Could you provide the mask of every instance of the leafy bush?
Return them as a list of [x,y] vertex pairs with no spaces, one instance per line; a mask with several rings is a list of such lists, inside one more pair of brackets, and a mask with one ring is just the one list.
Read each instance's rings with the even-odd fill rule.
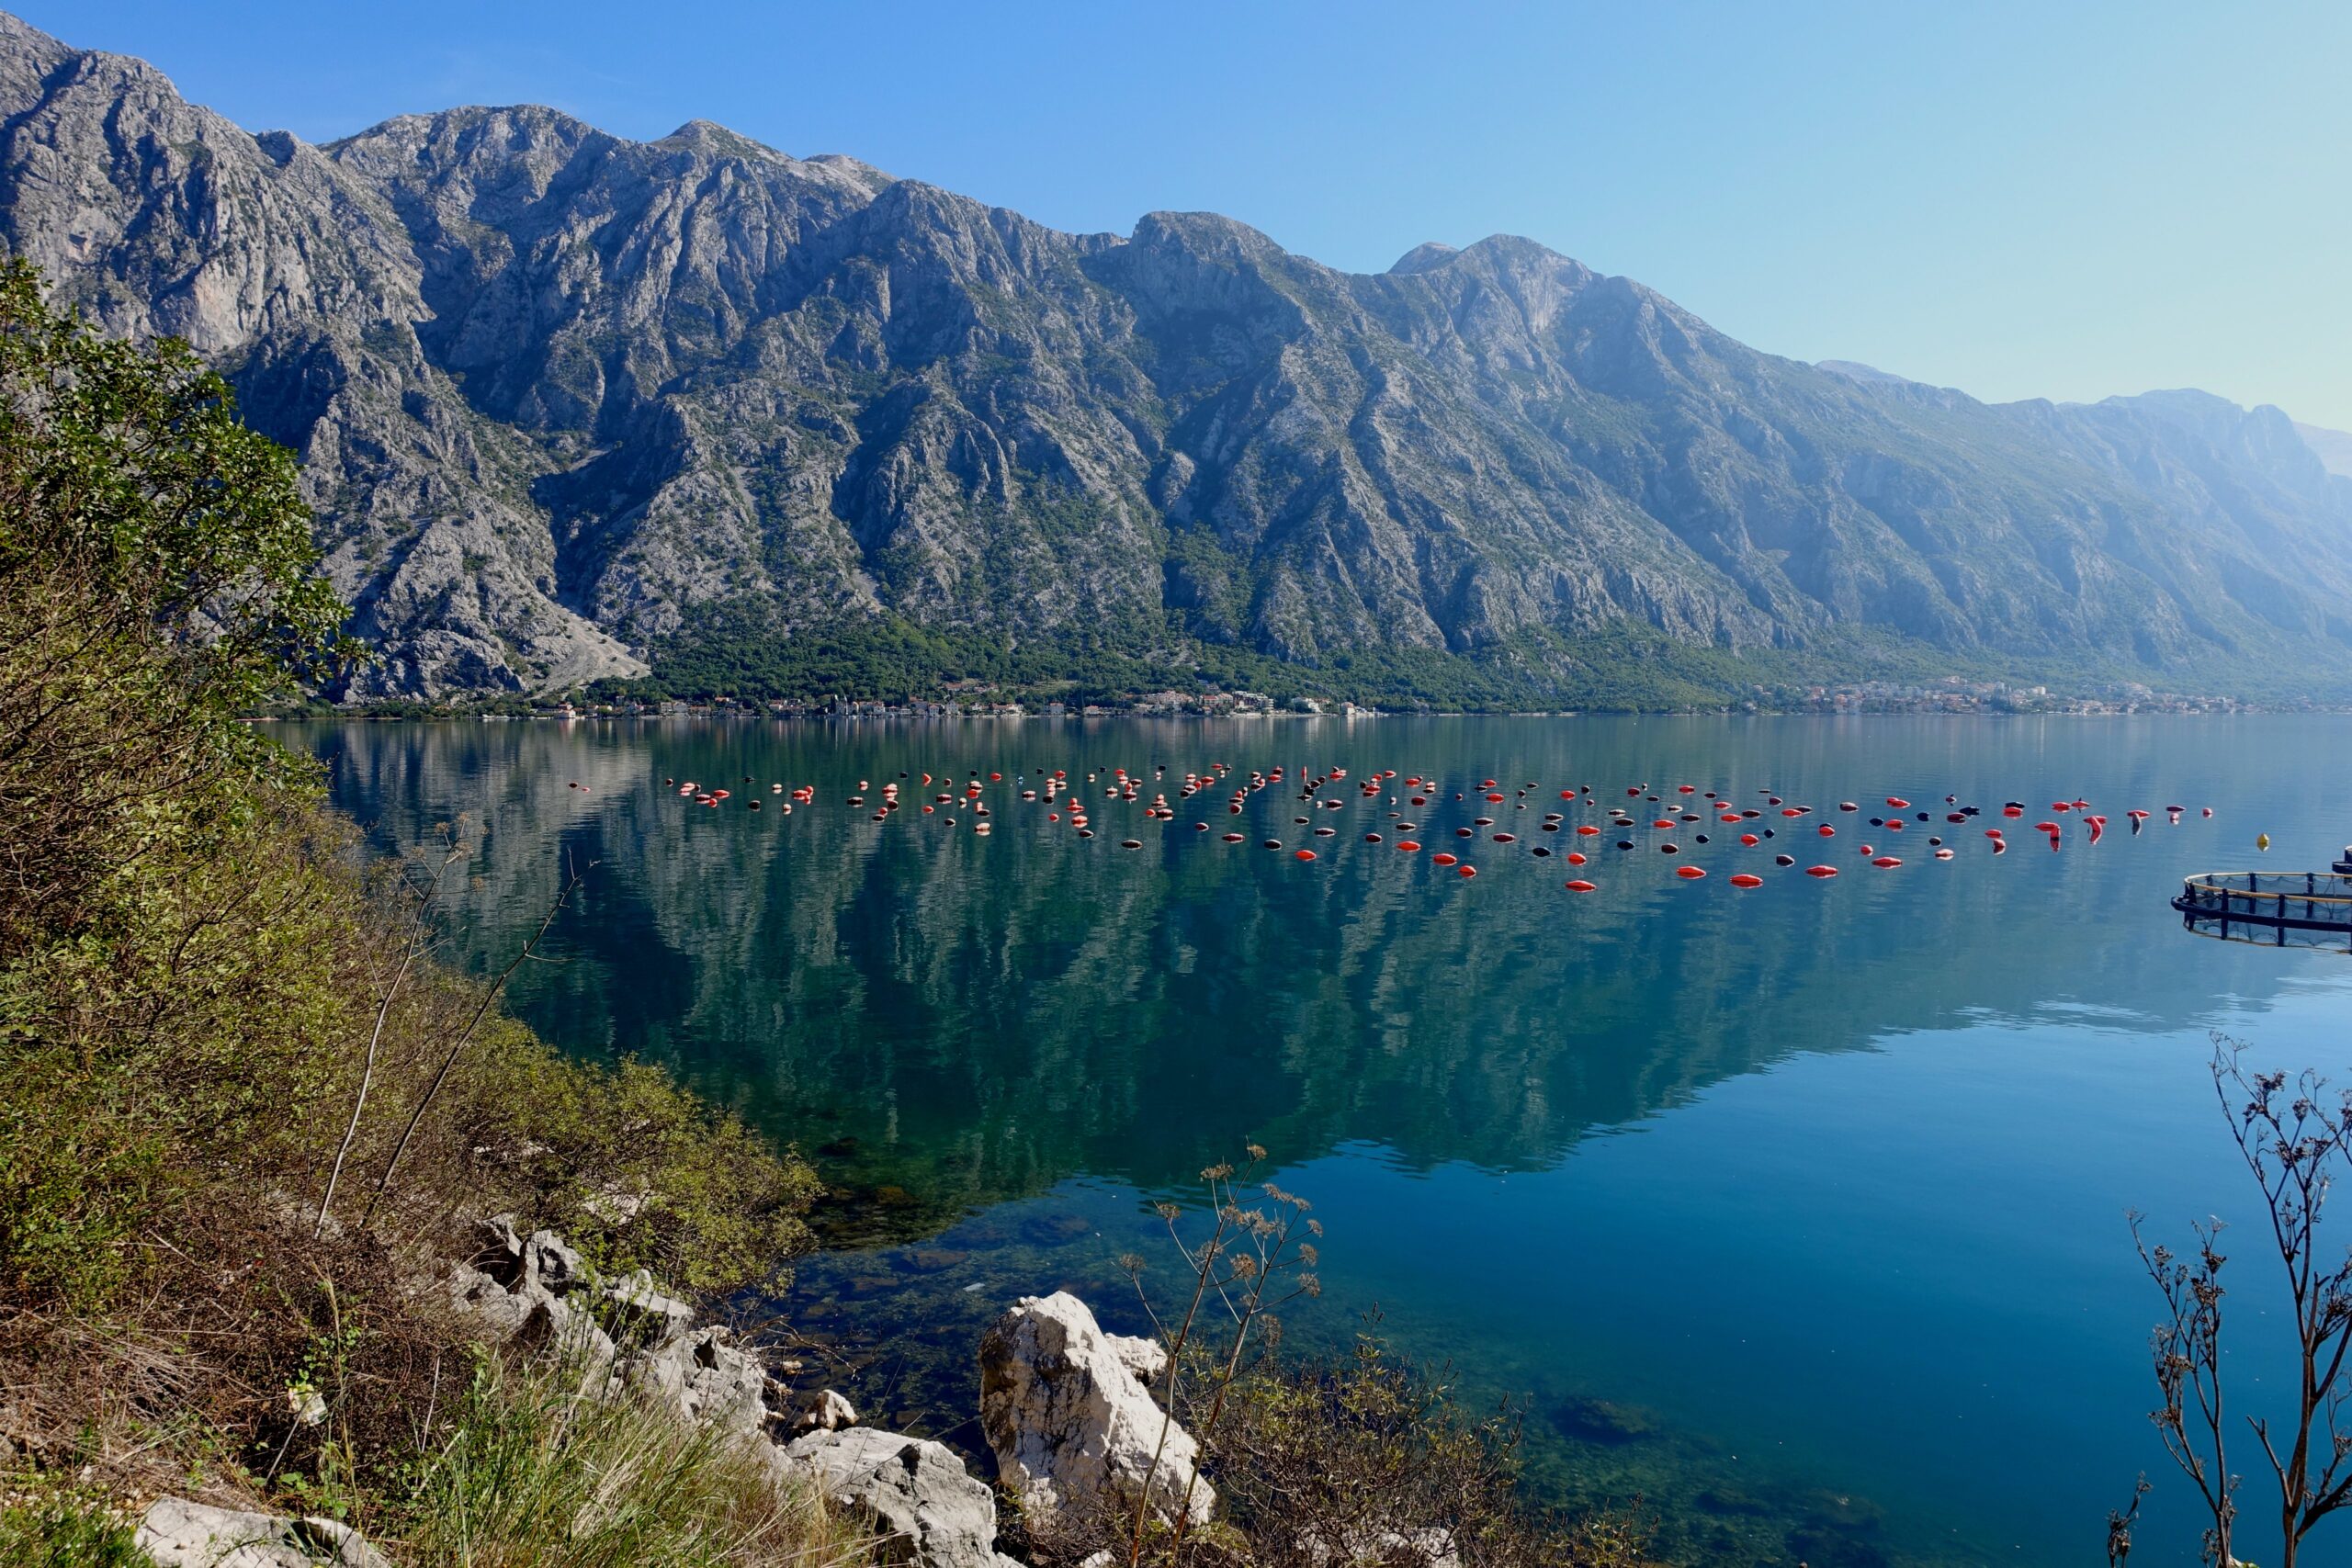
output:
[[504,1204],[523,1224],[558,1227],[594,1261],[611,1273],[644,1267],[664,1281],[687,1290],[719,1290],[763,1279],[779,1260],[805,1249],[810,1238],[801,1215],[822,1189],[813,1171],[797,1160],[778,1161],[771,1145],[745,1125],[686,1094],[661,1069],[631,1061],[605,1069],[565,1060],[511,1021],[502,1023],[469,1092],[472,1105],[456,1125],[470,1145],[524,1151],[505,1173]]
[[[653,1268],[672,1288],[718,1288],[768,1276],[808,1239],[799,1216],[815,1185],[805,1167],[647,1066],[576,1065],[495,1010],[496,991],[438,968],[434,871],[369,865],[321,802],[314,772],[239,719],[254,703],[288,698],[342,660],[341,607],[319,580],[290,456],[238,424],[226,389],[179,344],[110,344],[46,309],[28,268],[0,267],[0,1440],[119,1484],[176,1485],[198,1471],[232,1492],[350,1515],[365,1524],[432,1434],[467,1332],[434,1305],[444,1260],[470,1252],[469,1221],[498,1210],[571,1232],[608,1269]],[[62,1514],[38,1540],[81,1541]]]

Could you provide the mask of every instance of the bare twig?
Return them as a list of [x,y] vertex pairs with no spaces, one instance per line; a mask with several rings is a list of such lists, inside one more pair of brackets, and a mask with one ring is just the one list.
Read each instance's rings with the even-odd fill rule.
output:
[[384,1168],[361,1220],[363,1226],[369,1223],[389,1190],[399,1165],[417,1128],[481,1022],[514,973],[526,961],[549,930],[582,878],[596,863],[591,862],[586,866],[571,869],[540,924],[514,957],[484,991],[478,1004],[419,1099]]
[[385,988],[377,1010],[363,1059],[363,1069],[347,1125],[337,1148],[313,1233],[313,1240],[322,1237],[346,1157],[354,1142],[373,1081],[379,1048],[388,1017],[404,981],[427,949],[431,911],[444,889],[447,871],[466,852],[453,838],[428,885],[416,900],[403,942],[400,962]]
[[[2297,1339],[2300,1374],[2290,1423],[2277,1428],[2267,1413],[2245,1416],[2277,1489],[2282,1568],[2296,1568],[2304,1541],[2322,1521],[2352,1502],[2352,1380],[2345,1376],[2352,1348],[2352,1247],[2331,1264],[2321,1228],[2325,1199],[2338,1175],[2352,1168],[2352,1094],[2331,1093],[2316,1074],[2248,1073],[2242,1065],[2244,1046],[2217,1034],[2211,1066],[2216,1091],[2242,1158],[2262,1191],[2270,1240],[2285,1274]],[[2152,1414],[2172,1459],[2197,1487],[2212,1521],[2204,1542],[2209,1562],[2230,1564],[2239,1479],[2228,1468],[2221,1343],[2223,1255],[2218,1250],[2219,1220],[2195,1227],[2199,1244],[2192,1262],[2140,1241],[2141,1255],[2169,1311],[2152,1337],[2153,1361],[2165,1405]],[[2129,1551],[2129,1517],[2120,1515],[2124,1551]],[[2130,1216],[2138,1240],[2140,1215]]]

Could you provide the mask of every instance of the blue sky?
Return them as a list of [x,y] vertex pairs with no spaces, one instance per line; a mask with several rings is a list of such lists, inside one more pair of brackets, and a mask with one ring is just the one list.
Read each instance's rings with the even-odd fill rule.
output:
[[840,151],[1070,229],[1125,231],[1149,209],[1216,209],[1334,266],[1375,271],[1417,243],[1513,231],[1657,288],[1746,342],[1792,356],[1854,358],[1989,398],[2081,398],[2189,385],[2352,429],[2352,4],[696,4],[266,0],[16,0],[19,15],[74,44],[141,54],[239,123],[325,140],[395,114],[469,102],[545,101],[623,135],[650,138],[703,117],[797,154]]

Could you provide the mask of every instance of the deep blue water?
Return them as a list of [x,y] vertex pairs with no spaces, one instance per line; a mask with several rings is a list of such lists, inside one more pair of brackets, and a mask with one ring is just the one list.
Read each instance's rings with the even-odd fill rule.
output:
[[[2165,904],[2188,871],[2324,866],[2352,834],[2352,726],[2335,717],[2217,719],[1467,719],[1227,723],[718,721],[315,726],[285,732],[331,760],[334,796],[392,850],[461,815],[482,838],[458,949],[483,966],[537,922],[567,860],[594,868],[514,1004],[570,1049],[662,1059],[811,1156],[848,1199],[825,1216],[832,1245],[780,1303],[870,1415],[968,1439],[972,1343],[1012,1296],[1069,1285],[1133,1328],[1118,1254],[1157,1258],[1144,1203],[1254,1137],[1326,1224],[1325,1296],[1295,1331],[1328,1343],[1375,1303],[1402,1349],[1457,1365],[1466,1387],[1526,1402],[1532,1485],[1567,1502],[1644,1495],[1666,1516],[1665,1551],[1679,1562],[2062,1564],[2098,1560],[2106,1517],[2144,1469],[2155,1482],[2134,1565],[2193,1562],[2198,1526],[2150,1428],[2146,1337],[2156,1312],[2122,1217],[2135,1206],[2167,1237],[2206,1213],[2254,1217],[2206,1069],[2212,1030],[2249,1039],[2262,1062],[2346,1072],[2352,959],[2192,937]],[[1819,809],[1752,851],[1716,821],[1583,839],[1590,867],[1531,855],[1544,811],[1606,821],[1557,791],[1590,784],[1602,806],[1687,783],[1761,807],[1763,788]],[[1170,764],[1163,788],[1211,761],[1290,772],[1236,818],[1206,795],[1163,826],[1094,795],[1091,841],[1014,798],[1017,779]],[[843,798],[900,773],[997,773],[989,837],[909,808],[879,827]],[[2252,1403],[2287,1376],[2279,1315],[2249,1230],[2240,1230],[2232,1372]],[[1942,811],[1945,794],[1996,809],[1964,828],[1865,829],[1889,794]],[[1385,767],[1444,781],[1427,808],[1360,801],[1352,783]],[[2054,855],[2030,826],[2078,795],[2112,818],[2096,847],[2074,820]],[[1300,766],[1350,769],[1338,811],[1297,806]],[[718,810],[677,798],[665,777],[732,788]],[[1826,883],[1770,864],[1781,848],[1844,873]],[[816,804],[784,817],[768,783],[817,785]],[[1397,853],[1392,809],[1419,823],[1425,853]],[[2190,807],[2135,839],[2124,810]],[[1478,866],[1473,882],[1430,863],[1442,849]],[[1989,821],[2016,841],[1996,859],[1980,834]],[[1906,863],[1869,868],[1863,840]]]

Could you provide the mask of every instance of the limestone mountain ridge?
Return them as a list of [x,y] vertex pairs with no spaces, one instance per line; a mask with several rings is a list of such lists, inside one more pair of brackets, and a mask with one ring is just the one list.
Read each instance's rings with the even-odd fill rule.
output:
[[2100,660],[2149,677],[2231,659],[2352,671],[2352,479],[2330,471],[2284,413],[2192,393],[2012,405],[1751,350],[1649,289],[1512,236],[1418,247],[1382,275],[1338,272],[1215,214],[1148,213],[1126,234],[1072,234],[842,156],[793,157],[700,120],[640,143],[540,107],[472,107],[400,117],[324,146],[235,127],[135,59],[76,50],[0,16],[0,241],[110,332],[180,334],[223,368],[252,421],[300,453],[328,569],[379,657],[348,695],[550,689],[639,671],[713,609],[733,610],[785,641],[820,628],[888,623],[1012,638],[1114,634],[1319,664],[1373,649],[1543,663],[1622,631],[1763,660],[1858,631],[1984,661]]

